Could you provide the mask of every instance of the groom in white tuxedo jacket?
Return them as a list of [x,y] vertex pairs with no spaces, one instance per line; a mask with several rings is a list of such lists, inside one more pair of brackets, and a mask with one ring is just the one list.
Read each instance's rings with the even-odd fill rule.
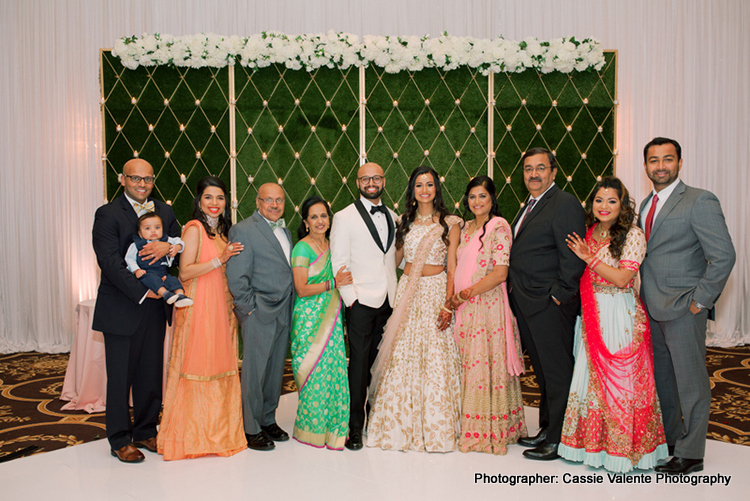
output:
[[362,449],[362,432],[366,413],[365,404],[370,377],[370,370],[378,352],[378,348],[386,322],[390,316],[395,299],[397,285],[395,255],[395,213],[383,205],[380,198],[385,185],[383,170],[377,163],[367,163],[358,168],[357,185],[361,195],[360,199],[334,215],[331,233],[332,269],[339,269],[343,266],[352,273],[353,284],[339,287],[339,292],[346,305],[346,320],[350,351],[348,375],[351,397],[351,413],[349,425],[349,436],[345,445],[350,450]]

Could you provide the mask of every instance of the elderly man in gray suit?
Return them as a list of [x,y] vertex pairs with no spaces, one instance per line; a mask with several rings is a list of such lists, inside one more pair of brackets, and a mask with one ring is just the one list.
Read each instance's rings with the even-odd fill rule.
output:
[[285,361],[290,336],[294,291],[290,257],[292,246],[291,235],[284,222],[284,191],[278,184],[268,183],[260,187],[257,198],[257,211],[251,216],[230,228],[229,241],[244,244],[244,250],[227,263],[227,281],[234,298],[235,312],[240,320],[243,339],[242,392],[244,427],[249,447],[258,450],[273,450],[275,441],[286,441],[290,437],[276,423],[275,412],[279,402]]
[[682,164],[680,145],[675,140],[657,137],[644,147],[645,170],[653,185],[653,192],[640,204],[641,221],[647,240],[647,252],[641,268],[641,295],[648,311],[653,343],[656,386],[662,409],[666,437],[672,458],[668,463],[655,467],[657,472],[672,474],[685,474],[702,471],[711,399],[710,383],[705,363],[706,344],[705,337],[708,316],[725,285],[735,261],[735,252],[718,199],[711,192],[686,186],[678,177]]

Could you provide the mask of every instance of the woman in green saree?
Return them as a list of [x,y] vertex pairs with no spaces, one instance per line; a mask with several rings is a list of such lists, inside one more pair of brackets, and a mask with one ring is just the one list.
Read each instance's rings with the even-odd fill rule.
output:
[[343,316],[341,300],[336,286],[352,284],[351,273],[344,271],[343,266],[334,277],[328,238],[330,231],[330,208],[322,198],[314,196],[305,200],[299,210],[303,221],[298,231],[299,241],[292,251],[291,257],[296,295],[291,342],[293,372],[299,393],[299,401],[293,436],[297,441],[315,447],[342,450],[347,436],[350,407],[350,400],[342,322]]

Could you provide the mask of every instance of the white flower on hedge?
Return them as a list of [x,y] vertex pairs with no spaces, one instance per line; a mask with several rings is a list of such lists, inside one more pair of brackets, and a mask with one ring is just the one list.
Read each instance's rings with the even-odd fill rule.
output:
[[526,43],[525,51],[528,55],[534,57],[532,56],[537,56],[542,54],[542,47],[539,41],[535,38],[527,38],[522,41]]
[[569,72],[574,69],[580,71],[590,68],[600,69],[606,64],[600,42],[589,39],[581,41],[560,38],[545,43],[531,37],[519,42],[502,39],[479,39],[468,37],[451,37],[444,33],[437,38],[365,36],[361,42],[355,35],[330,31],[324,34],[289,36],[279,32],[266,32],[243,38],[206,34],[177,37],[159,34],[125,37],[116,41],[112,52],[126,68],[167,64],[199,68],[206,66],[218,68],[235,64],[237,56],[245,67],[260,68],[276,63],[294,69],[304,68],[309,71],[322,67],[347,69],[352,66],[375,64],[390,73],[406,70],[417,71],[426,67],[436,67],[446,71],[465,65],[476,68],[482,73],[506,71],[523,71],[527,68],[534,68],[546,73],[553,71]]

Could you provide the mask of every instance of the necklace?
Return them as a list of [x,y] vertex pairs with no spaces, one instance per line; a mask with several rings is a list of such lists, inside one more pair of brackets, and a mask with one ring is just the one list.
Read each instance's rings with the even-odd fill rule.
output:
[[596,232],[598,232],[598,235],[594,235],[595,239],[600,242],[604,241],[609,238],[610,234],[610,233],[609,229],[603,229],[601,225],[597,226]]
[[219,217],[214,217],[206,215],[207,223],[209,227],[213,230],[217,230],[219,223]]
[[434,211],[429,214],[425,215],[424,216],[418,213],[417,212],[416,218],[416,222],[421,223],[431,222],[436,212]]
[[322,254],[326,250],[328,249],[328,245],[326,245],[325,249],[321,248],[316,241],[311,238],[310,237],[310,242],[316,247],[319,252],[319,254]]
[[477,220],[475,219],[471,221],[470,221],[469,225],[473,227],[469,229],[468,233],[470,236],[472,235],[481,227],[484,225],[487,220],[484,220],[481,225],[477,224]]

